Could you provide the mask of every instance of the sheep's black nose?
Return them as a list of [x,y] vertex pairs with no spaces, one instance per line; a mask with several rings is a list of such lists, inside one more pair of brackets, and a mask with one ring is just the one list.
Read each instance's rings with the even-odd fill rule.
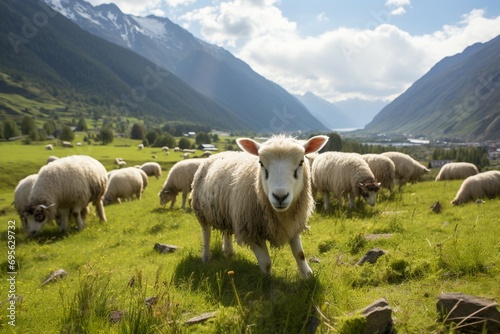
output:
[[282,204],[286,199],[289,195],[289,193],[285,193],[285,194],[278,193],[278,194],[273,192],[273,196],[279,204]]

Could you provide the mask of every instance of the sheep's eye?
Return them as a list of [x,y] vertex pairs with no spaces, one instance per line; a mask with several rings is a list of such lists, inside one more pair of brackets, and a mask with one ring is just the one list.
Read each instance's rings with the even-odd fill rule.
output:
[[294,174],[294,178],[297,179],[298,177],[298,172],[299,168],[303,166],[303,164],[304,160],[301,160],[297,168],[295,169]]
[[38,215],[35,215],[35,221],[40,222],[42,222],[44,219],[44,215],[40,214],[36,214]]
[[301,160],[298,166],[301,167],[303,166],[304,160]]
[[264,169],[265,173],[265,179],[268,179],[269,175],[268,170],[266,169],[261,161],[259,161],[260,166]]

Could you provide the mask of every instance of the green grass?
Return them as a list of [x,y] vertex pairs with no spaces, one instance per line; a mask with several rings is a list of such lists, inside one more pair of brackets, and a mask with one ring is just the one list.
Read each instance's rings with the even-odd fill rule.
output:
[[[315,321],[319,321],[318,333],[354,333],[361,320],[349,315],[382,297],[387,299],[392,309],[398,333],[441,333],[447,331],[437,319],[436,306],[437,296],[443,292],[460,292],[500,300],[500,252],[498,211],[500,199],[487,200],[481,205],[473,203],[455,207],[449,203],[460,186],[460,181],[435,183],[429,175],[424,182],[406,186],[401,193],[391,197],[384,195],[374,208],[362,205],[356,210],[334,207],[329,215],[322,212],[322,203],[317,204],[318,209],[309,222],[310,230],[301,237],[307,258],[316,257],[320,263],[309,263],[315,275],[307,281],[300,280],[295,262],[288,247],[271,250],[273,273],[270,277],[261,273],[253,253],[245,247],[235,246],[236,256],[227,259],[222,253],[220,234],[213,232],[213,260],[207,264],[201,264],[201,230],[193,212],[179,209],[179,203],[173,211],[159,207],[158,193],[172,164],[181,158],[180,154],[165,155],[158,149],[137,150],[137,141],[121,139],[111,145],[64,149],[57,145],[54,151],[44,151],[44,145],[22,145],[18,143],[1,143],[0,148],[0,207],[2,214],[0,232],[4,251],[0,280],[7,280],[7,221],[16,220],[16,259],[18,263],[16,294],[21,297],[16,304],[16,328],[8,325],[6,283],[1,296],[0,331],[18,333],[305,333]],[[38,238],[28,241],[22,234],[19,219],[12,208],[13,190],[19,179],[38,170],[48,155],[64,156],[77,153],[91,155],[102,161],[107,169],[114,168],[113,159],[120,156],[132,165],[152,160],[151,156],[156,155],[165,172],[161,179],[151,178],[142,200],[106,206],[107,223],[100,223],[92,210],[84,230],[60,236],[55,225],[46,226]],[[355,265],[365,252],[377,246],[388,252],[374,264]],[[61,267],[68,273],[64,279],[41,286],[48,275]],[[186,320],[206,312],[216,312],[214,317],[201,324],[185,325]],[[152,249],[156,242],[179,246],[175,253],[161,254]],[[372,233],[391,233],[391,238],[367,240],[363,237]],[[428,207],[439,200],[443,206],[443,212],[437,215]],[[109,320],[111,311],[121,311],[123,316],[117,324]]]

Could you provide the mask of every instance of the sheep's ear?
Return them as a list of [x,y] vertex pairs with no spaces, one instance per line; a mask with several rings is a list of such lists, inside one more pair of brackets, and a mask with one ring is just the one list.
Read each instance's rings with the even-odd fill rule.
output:
[[259,156],[258,151],[261,146],[262,145],[253,140],[248,138],[239,138],[235,141],[241,149],[246,152],[254,155]]
[[313,153],[319,151],[327,142],[329,138],[326,136],[322,135],[318,135],[311,138],[303,145],[305,149],[305,154]]

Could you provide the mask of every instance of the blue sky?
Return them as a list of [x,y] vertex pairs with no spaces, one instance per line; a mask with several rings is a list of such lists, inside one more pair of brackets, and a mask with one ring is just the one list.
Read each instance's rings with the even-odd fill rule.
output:
[[[390,101],[402,93],[442,58],[456,54],[475,42],[486,42],[500,34],[500,0],[367,0],[353,1],[319,0],[113,0],[126,13],[143,16],[152,14],[169,18],[203,40],[223,47],[247,63],[257,72],[279,84],[293,94],[303,94],[309,91],[332,102],[354,98]],[[86,0],[95,5],[111,1],[107,0]]]

